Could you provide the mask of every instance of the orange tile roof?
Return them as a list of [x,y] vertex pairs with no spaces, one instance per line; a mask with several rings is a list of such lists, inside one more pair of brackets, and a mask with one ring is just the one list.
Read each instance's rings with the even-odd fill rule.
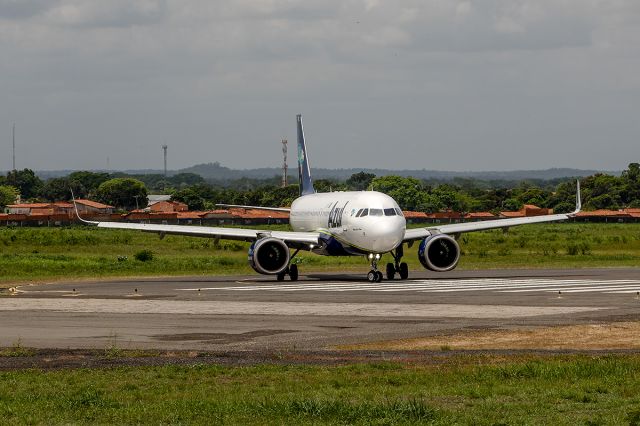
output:
[[500,216],[507,217],[525,217],[525,214],[521,211],[512,212],[510,211],[503,211],[505,212],[500,212]]
[[404,214],[405,218],[413,219],[418,218],[427,218],[427,214],[423,212],[407,211],[403,211],[403,216]]
[[469,213],[464,217],[471,218],[493,218],[497,217],[493,214],[489,212],[471,212],[473,213]]
[[201,219],[203,214],[206,214],[203,212],[195,211],[187,212],[177,212],[177,215],[178,219]]
[[588,211],[582,211],[577,214],[578,217],[628,217],[631,215],[627,212],[622,210],[614,210],[598,209],[600,210]]
[[285,219],[289,218],[289,213],[287,212],[270,211],[266,210],[252,209],[230,208],[230,213],[240,218],[247,219],[258,219],[262,218],[266,219],[270,218],[279,219]]
[[29,208],[33,209],[38,208],[48,208],[52,205],[49,203],[23,203],[19,204],[15,204],[7,205],[8,208]]
[[93,201],[84,199],[78,199],[77,201],[76,199],[76,203],[84,205],[95,208],[100,209],[115,208],[112,206]]

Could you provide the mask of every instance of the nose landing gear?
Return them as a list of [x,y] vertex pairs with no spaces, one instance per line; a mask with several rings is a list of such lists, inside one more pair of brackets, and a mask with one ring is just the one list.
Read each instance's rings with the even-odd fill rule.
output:
[[371,265],[372,270],[367,274],[368,281],[372,283],[377,282],[381,282],[383,278],[382,272],[378,271],[377,267],[378,261],[382,255],[378,254],[369,254],[369,258]]

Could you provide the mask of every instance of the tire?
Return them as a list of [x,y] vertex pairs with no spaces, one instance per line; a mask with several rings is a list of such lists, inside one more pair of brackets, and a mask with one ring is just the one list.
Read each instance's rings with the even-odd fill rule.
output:
[[388,280],[393,280],[395,276],[395,266],[391,263],[387,263],[386,268],[386,276]]
[[376,282],[381,283],[383,279],[383,275],[381,271],[377,271],[376,274]]
[[285,278],[285,274],[286,276],[285,272],[281,272],[277,274],[277,281],[283,281]]
[[367,278],[369,282],[373,283],[377,281],[377,275],[376,271],[371,270],[367,275]]
[[402,280],[406,280],[407,279],[409,274],[408,267],[407,263],[403,262],[400,265],[400,269],[399,273],[400,277]]
[[298,268],[296,264],[294,264],[290,266],[289,270],[289,274],[291,281],[297,281],[299,276],[299,273]]

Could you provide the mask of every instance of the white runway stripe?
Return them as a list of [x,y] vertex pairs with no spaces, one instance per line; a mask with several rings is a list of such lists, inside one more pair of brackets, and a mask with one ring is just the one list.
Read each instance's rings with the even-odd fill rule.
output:
[[561,279],[545,278],[522,278],[518,279],[498,278],[488,279],[444,279],[393,281],[384,281],[380,283],[358,282],[290,282],[257,284],[249,283],[228,287],[184,288],[176,290],[189,291],[259,291],[292,292],[316,291],[329,292],[350,292],[357,291],[392,292],[446,293],[451,292],[490,291],[508,293],[535,292],[546,292],[581,293],[596,292],[616,294],[633,293],[640,291],[640,280]]

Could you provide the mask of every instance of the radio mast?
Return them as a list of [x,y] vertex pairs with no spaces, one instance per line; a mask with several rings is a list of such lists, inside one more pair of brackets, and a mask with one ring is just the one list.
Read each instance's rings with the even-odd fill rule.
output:
[[13,169],[15,172],[16,168],[15,151],[15,122],[13,123],[12,132],[12,137],[13,155]]
[[283,164],[282,168],[283,170],[282,183],[282,187],[286,187],[287,185],[288,172],[287,155],[287,145],[288,141],[284,138],[281,142],[282,144],[283,160]]

